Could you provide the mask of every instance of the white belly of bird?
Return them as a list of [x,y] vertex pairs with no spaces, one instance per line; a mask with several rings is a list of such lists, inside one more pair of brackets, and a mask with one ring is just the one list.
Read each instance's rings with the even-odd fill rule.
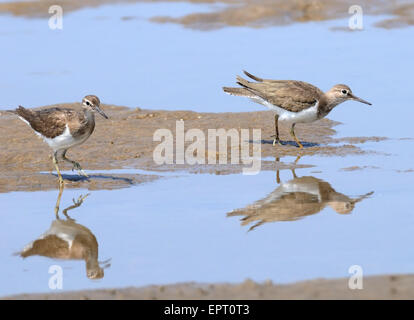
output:
[[74,146],[82,143],[85,139],[80,138],[77,139],[73,138],[73,137],[70,133],[69,127],[66,124],[66,127],[64,131],[61,135],[57,136],[54,138],[49,138],[42,136],[42,137],[47,144],[55,151],[60,150],[67,149]]
[[279,115],[279,120],[288,123],[307,123],[315,121],[318,119],[318,102],[313,106],[299,112],[292,112],[272,104],[260,98],[252,98],[253,101],[261,104],[267,107],[274,112]]
[[[64,131],[61,135],[57,136],[54,138],[48,138],[44,136],[38,132],[34,130],[35,133],[40,137],[55,151],[67,149],[74,146],[78,145],[84,142],[88,137],[88,135],[82,136],[84,137],[79,137],[76,139],[70,134],[70,130],[67,124],[66,127]],[[23,118],[19,117],[21,120],[31,127],[30,123]]]

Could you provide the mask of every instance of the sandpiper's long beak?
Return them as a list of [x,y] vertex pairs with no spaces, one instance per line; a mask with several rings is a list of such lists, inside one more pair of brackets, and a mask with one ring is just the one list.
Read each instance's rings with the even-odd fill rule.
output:
[[353,100],[369,105],[373,105],[371,103],[356,96],[352,94],[349,94],[350,98]]
[[105,118],[105,119],[109,119],[108,117],[99,106],[96,106],[95,108],[97,112]]

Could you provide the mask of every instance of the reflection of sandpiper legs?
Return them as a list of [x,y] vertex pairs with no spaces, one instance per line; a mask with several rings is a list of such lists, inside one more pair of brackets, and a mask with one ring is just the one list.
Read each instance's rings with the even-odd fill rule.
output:
[[[278,168],[276,171],[276,180],[279,185],[281,182],[280,175],[280,171]],[[302,155],[300,154],[298,154],[296,160],[295,158],[294,165],[296,166],[299,160],[301,159]],[[295,172],[295,168],[292,168],[291,171],[294,178],[297,178],[297,176]],[[280,158],[278,157],[276,157],[275,160],[276,162],[280,162]]]
[[[300,153],[299,155],[298,153],[296,160],[295,158],[294,165],[296,166],[301,157]],[[292,174],[295,179],[298,178],[295,172],[295,168],[292,168],[291,170]]]
[[301,159],[302,155],[300,154],[298,154],[297,157],[294,162],[294,165],[297,165],[298,161]]
[[57,200],[55,207],[55,211],[56,219],[59,219],[58,213],[59,211],[60,203],[64,188],[64,186],[62,183],[59,188],[59,192]]
[[[278,168],[276,170],[276,180],[279,185],[280,183],[280,172]],[[278,157],[276,157],[275,160],[276,162],[280,162],[280,158]]]
[[[68,220],[73,220],[67,213],[68,211],[78,207],[81,206],[84,201],[90,194],[89,193],[85,195],[86,196],[80,195],[77,200],[73,199],[73,205],[70,206],[63,210],[62,212]],[[55,207],[55,215],[57,220],[59,220],[59,211],[61,199],[64,189],[63,185],[59,188],[59,192]]]
[[90,195],[89,193],[84,196],[82,195],[79,196],[77,200],[76,201],[73,197],[73,205],[70,206],[63,210],[62,212],[65,216],[66,218],[70,220],[75,220],[68,216],[67,212],[70,210],[77,208],[82,205],[83,201]]

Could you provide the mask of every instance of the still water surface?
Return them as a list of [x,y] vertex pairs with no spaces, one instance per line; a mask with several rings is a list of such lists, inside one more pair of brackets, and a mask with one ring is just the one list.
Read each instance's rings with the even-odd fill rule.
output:
[[[347,24],[346,20],[261,29],[234,28],[205,32],[189,30],[175,25],[159,25],[146,21],[153,15],[181,15],[196,10],[212,10],[210,6],[169,3],[110,6],[83,10],[64,16],[64,31],[54,32],[48,29],[46,20],[0,16],[0,40],[3,46],[0,56],[5,63],[0,70],[0,87],[3,109],[20,103],[28,107],[78,100],[87,93],[97,94],[104,102],[143,108],[182,109],[219,112],[260,110],[261,106],[220,93],[220,86],[234,83],[234,76],[244,68],[261,76],[307,80],[325,89],[336,83],[348,83],[356,94],[374,103],[372,108],[349,102],[337,108],[329,118],[345,123],[338,127],[338,136],[386,136],[393,139],[378,143],[366,143],[362,148],[381,152],[362,156],[336,157],[303,157],[300,162],[315,167],[295,170],[296,179],[290,170],[281,171],[279,184],[275,172],[264,171],[254,176],[173,173],[153,182],[114,191],[92,191],[82,205],[66,212],[76,221],[56,222],[54,210],[59,191],[0,193],[0,295],[28,292],[48,292],[49,266],[59,264],[64,270],[64,290],[148,285],[188,281],[209,282],[237,282],[250,278],[257,281],[269,279],[281,283],[321,277],[347,277],[350,265],[362,265],[365,274],[410,273],[414,272],[414,259],[412,251],[414,217],[411,204],[414,178],[413,167],[413,140],[398,140],[404,137],[413,137],[411,122],[414,111],[406,83],[412,76],[412,59],[414,48],[407,39],[413,36],[413,27],[389,31],[371,27],[372,18],[366,17],[366,31],[356,33],[331,31],[329,27]],[[16,254],[47,231],[53,225],[61,225],[67,233],[80,232],[90,241],[86,245],[94,261],[111,261],[101,280],[89,280],[84,260],[58,260],[37,256],[22,258]],[[274,207],[275,215],[252,230],[247,230],[261,220],[260,216],[242,226],[243,215],[228,215],[235,210],[242,212],[248,205],[265,203]],[[67,189],[62,194],[60,220],[67,221],[62,210],[88,191]],[[276,221],[282,205],[292,217],[304,217],[295,221]],[[368,167],[364,170],[348,171],[341,169],[354,166]],[[294,162],[294,157],[284,157],[281,162]],[[127,15],[137,19],[122,20]]]

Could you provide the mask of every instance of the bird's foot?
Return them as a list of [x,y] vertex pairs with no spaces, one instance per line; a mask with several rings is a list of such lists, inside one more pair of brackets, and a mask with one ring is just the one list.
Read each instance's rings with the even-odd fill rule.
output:
[[73,162],[73,166],[72,171],[77,170],[77,171],[79,174],[80,175],[85,176],[83,177],[89,178],[89,177],[83,170],[79,163],[75,162]]
[[75,206],[79,207],[90,194],[89,193],[84,196],[82,195],[79,196],[77,200],[76,201],[73,197],[73,200],[72,200]]
[[[281,146],[283,145],[279,139],[274,138],[273,142],[273,146],[275,146],[277,144]],[[271,137],[276,137],[274,136],[273,136]]]

